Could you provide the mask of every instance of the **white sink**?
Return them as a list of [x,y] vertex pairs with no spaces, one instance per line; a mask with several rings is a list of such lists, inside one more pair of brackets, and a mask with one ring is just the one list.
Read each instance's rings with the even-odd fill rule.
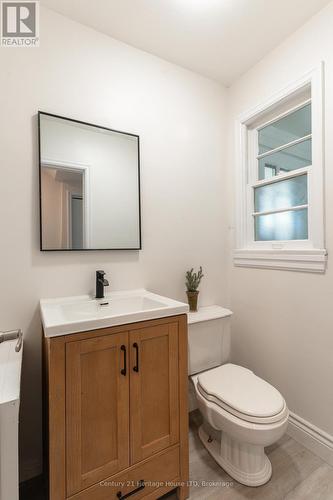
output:
[[187,304],[149,292],[143,289],[129,291],[113,292],[106,295],[104,299],[95,299],[87,295],[82,296],[51,299],[41,299],[40,304],[41,314],[45,336],[50,337],[80,332],[130,323],[187,313],[189,309]]

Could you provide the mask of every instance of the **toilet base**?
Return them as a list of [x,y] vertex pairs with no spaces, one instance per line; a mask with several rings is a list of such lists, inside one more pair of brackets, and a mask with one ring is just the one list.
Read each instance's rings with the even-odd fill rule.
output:
[[221,442],[211,438],[202,425],[199,427],[199,436],[204,446],[218,464],[233,478],[240,483],[249,486],[254,487],[262,485],[266,483],[270,480],[272,473],[272,467],[270,461],[264,451],[264,447],[245,443],[240,443],[228,435],[224,432],[221,433]]

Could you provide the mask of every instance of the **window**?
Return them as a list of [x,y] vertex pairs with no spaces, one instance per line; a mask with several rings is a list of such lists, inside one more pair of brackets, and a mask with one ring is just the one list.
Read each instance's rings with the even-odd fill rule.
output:
[[234,262],[236,266],[280,268],[320,272],[325,270],[326,254],[323,235],[323,188],[322,81],[322,71],[320,67],[255,110],[246,114],[239,121],[241,141],[240,139],[237,185],[238,191],[237,246],[234,256]]
[[257,148],[255,180],[252,185],[254,201],[253,223],[254,227],[254,241],[308,240],[308,171],[312,164],[311,137],[311,101],[294,110],[289,111],[282,116],[256,129]]

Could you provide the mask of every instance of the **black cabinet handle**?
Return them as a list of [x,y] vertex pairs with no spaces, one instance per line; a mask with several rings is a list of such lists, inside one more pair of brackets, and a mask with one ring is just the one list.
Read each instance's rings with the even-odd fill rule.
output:
[[121,491],[119,491],[116,496],[120,500],[124,500],[137,493],[145,488],[144,480],[141,480],[137,483],[140,485],[136,489],[124,495],[123,496]]
[[136,364],[133,368],[134,373],[135,372],[139,372],[139,348],[138,343],[135,342],[133,345],[133,347],[136,351]]
[[124,345],[121,346],[121,351],[123,351],[124,355],[124,366],[121,370],[121,374],[125,376],[126,376],[127,372],[127,361],[126,346]]

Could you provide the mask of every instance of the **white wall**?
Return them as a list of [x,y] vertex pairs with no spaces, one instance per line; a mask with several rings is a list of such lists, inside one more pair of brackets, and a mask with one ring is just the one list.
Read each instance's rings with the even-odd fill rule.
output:
[[[333,434],[333,421],[332,417],[333,399],[332,383],[333,377],[333,272],[329,257],[328,269],[325,275],[320,275],[283,271],[233,268],[230,255],[231,307],[234,312],[232,339],[233,360],[251,368],[259,375],[270,381],[283,393],[291,410],[328,433]],[[321,61],[325,61],[326,85],[325,121],[326,131],[325,153],[326,161],[325,203],[326,207],[326,247],[330,255],[333,242],[333,139],[333,130],[333,2],[326,8],[247,73],[230,89],[228,99],[230,104],[229,125],[230,130],[229,145],[229,194],[230,206],[234,208],[234,184],[235,154],[234,121],[237,115],[253,107],[301,76]]]
[[[202,77],[118,42],[43,8],[41,12],[41,41],[39,49],[0,49],[1,78],[0,83],[0,159],[2,179],[0,183],[0,280],[0,329],[23,327],[25,336],[23,382],[21,455],[24,477],[38,473],[41,460],[41,330],[38,306],[39,298],[86,293],[94,289],[94,271],[101,268],[106,271],[113,290],[142,287],[179,299],[184,299],[184,271],[190,266],[203,266],[206,276],[201,288],[202,303],[225,302],[226,283],[223,265],[226,207],[223,195],[225,92],[220,86]],[[38,109],[121,130],[137,133],[141,136],[142,156],[143,252],[39,253],[37,114]]]
[[[333,434],[331,381],[333,374],[332,354],[333,350],[333,275],[330,267],[324,276],[290,272],[232,268],[230,248],[226,248],[228,223],[232,225],[234,178],[234,118],[304,73],[323,59],[326,64],[326,239],[329,252],[333,242],[333,147],[330,138],[333,131],[333,32],[333,3],[239,80],[229,91],[229,154],[225,162],[225,91],[218,85],[204,78],[102,35],[43,8],[41,12],[41,45],[39,49],[0,49],[1,78],[0,83],[0,152],[2,180],[0,184],[0,329],[23,327],[25,334],[23,382],[21,460],[25,477],[39,473],[41,462],[41,333],[38,305],[38,298],[85,293],[93,290],[95,269],[104,268],[110,278],[112,290],[144,286],[154,291],[184,300],[183,272],[190,266],[203,266],[206,275],[201,288],[202,304],[220,303],[233,308],[233,360],[250,367],[278,387],[285,396],[291,410],[324,430]],[[39,253],[37,121],[36,114],[38,109],[141,135],[143,234],[143,252]],[[229,301],[228,279],[231,283]]]

